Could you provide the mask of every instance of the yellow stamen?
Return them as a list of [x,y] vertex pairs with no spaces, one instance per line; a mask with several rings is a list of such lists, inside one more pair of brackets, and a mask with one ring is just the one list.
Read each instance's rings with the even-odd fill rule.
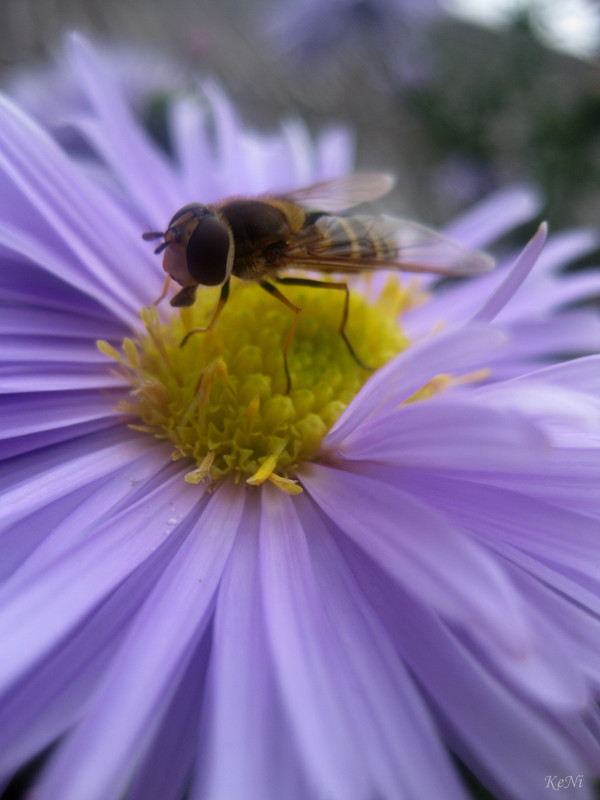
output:
[[248,478],[246,482],[251,485],[259,485],[261,484],[270,477],[277,464],[278,457],[275,455],[271,455],[266,458],[259,469],[252,476]]
[[296,480],[282,477],[272,473],[268,479],[271,482],[281,491],[290,495],[296,495],[302,493],[303,490]]
[[210,474],[210,469],[213,463],[215,456],[215,452],[211,450],[205,457],[197,469],[193,470],[185,475],[186,482],[193,484],[197,484],[209,478]]
[[[292,391],[288,393],[282,349],[294,320],[288,309],[255,285],[234,281],[228,301],[214,330],[193,335],[182,348],[180,343],[191,329],[205,327],[214,311],[219,290],[200,289],[195,306],[174,313],[168,322],[162,323],[155,308],[142,309],[140,317],[147,331],[146,335],[124,340],[122,353],[105,342],[98,343],[101,351],[116,361],[132,388],[130,396],[119,404],[120,412],[136,416],[131,427],[173,443],[173,460],[188,459],[194,464],[184,479],[189,483],[216,482],[228,475],[256,487],[268,480],[280,490],[292,495],[303,491],[293,476],[298,465],[317,456],[322,438],[370,375],[352,356],[339,333],[340,313],[339,292],[307,287],[285,286],[285,296],[301,310],[288,355]],[[394,279],[383,289],[380,299],[369,305],[360,295],[352,293],[346,333],[360,360],[379,368],[409,344],[397,323],[398,312],[416,303],[416,289],[403,287]]]

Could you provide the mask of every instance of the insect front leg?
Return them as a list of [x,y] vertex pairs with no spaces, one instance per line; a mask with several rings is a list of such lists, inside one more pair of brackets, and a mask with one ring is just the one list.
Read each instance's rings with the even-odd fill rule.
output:
[[154,301],[152,305],[157,306],[166,296],[168,292],[171,282],[171,277],[168,273],[164,282],[162,291],[158,298]]
[[265,281],[260,281],[259,285],[266,291],[281,302],[295,314],[295,318],[286,338],[283,348],[284,366],[287,381],[286,394],[289,394],[291,389],[291,378],[290,376],[287,355],[294,333],[298,323],[299,316],[301,309],[293,304],[273,285]]
[[208,332],[214,328],[227,301],[229,294],[230,280],[228,279],[222,286],[218,303],[212,318],[207,327],[195,328],[188,332],[181,342],[179,347],[184,347],[190,337],[196,333]]
[[311,279],[283,277],[274,279],[279,283],[316,288],[320,288],[342,290],[345,292],[343,312],[339,332],[343,339],[352,357],[360,367],[368,371],[374,371],[374,368],[367,365],[359,358],[349,340],[345,331],[345,327],[348,319],[350,294],[348,285],[344,283],[320,281]]

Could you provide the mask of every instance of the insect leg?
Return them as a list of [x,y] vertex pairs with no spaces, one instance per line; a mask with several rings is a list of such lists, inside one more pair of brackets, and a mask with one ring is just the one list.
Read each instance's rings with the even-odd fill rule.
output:
[[165,298],[167,294],[172,280],[170,274],[167,274],[160,296],[154,301],[152,305],[156,306]]
[[291,387],[291,379],[288,364],[287,355],[298,321],[301,309],[293,304],[273,285],[265,281],[260,281],[259,285],[266,291],[285,305],[289,309],[294,312],[295,318],[286,338],[283,348],[284,366],[287,384],[286,394],[289,394]]
[[191,336],[196,333],[207,332],[214,328],[223,309],[228,299],[229,293],[230,280],[228,279],[222,286],[218,303],[212,318],[207,327],[199,328],[194,328],[185,335],[180,344],[180,347],[183,347]]
[[346,283],[331,282],[300,278],[289,278],[286,277],[274,279],[279,283],[291,285],[319,288],[342,290],[345,292],[344,304],[341,323],[339,331],[351,355],[359,366],[368,371],[372,371],[375,369],[367,365],[359,358],[349,340],[345,331],[345,327],[348,319],[350,294],[348,286]]

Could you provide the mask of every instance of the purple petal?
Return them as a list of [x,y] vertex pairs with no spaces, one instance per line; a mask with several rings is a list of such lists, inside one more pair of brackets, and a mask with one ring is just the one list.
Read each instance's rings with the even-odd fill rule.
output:
[[600,293],[600,275],[598,271],[563,275],[559,276],[544,276],[536,269],[527,284],[527,291],[518,292],[508,305],[502,310],[499,315],[503,322],[528,318],[551,314],[559,309],[563,309],[569,304],[587,300]]
[[[545,587],[552,586],[556,589],[556,597],[571,598],[578,605],[572,607],[573,615],[568,632],[575,634],[575,608],[587,609],[590,617],[581,623],[587,628],[593,619],[594,631],[598,626],[597,619],[600,609],[598,598],[599,582],[595,561],[599,523],[584,514],[566,510],[516,492],[440,476],[426,475],[414,470],[405,471],[375,470],[371,466],[367,471],[393,484],[400,482],[418,497],[442,513],[455,524],[472,532],[484,546],[499,554],[508,563],[512,562],[540,580]],[[498,661],[514,682],[527,688],[528,693],[556,706],[583,704],[587,693],[573,672],[573,664],[588,665],[598,660],[597,656],[579,660],[566,657],[569,648],[556,648],[555,636],[541,636],[536,622],[535,652],[531,652],[526,662]],[[552,613],[545,613],[548,620],[554,620]],[[528,604],[530,609],[529,594],[523,592]]]
[[[589,686],[596,692],[600,684],[600,658],[597,645],[599,633],[598,597],[597,576],[593,581],[593,589],[582,588],[582,581],[577,571],[573,572],[574,578],[570,578],[571,570],[558,571],[553,567],[548,567],[536,557],[530,557],[511,547],[510,559],[516,564],[513,570],[515,584],[524,595],[539,618],[540,637],[549,649],[553,647],[559,630],[564,643],[557,660],[555,652],[546,654],[546,659],[561,661],[569,658],[571,671],[574,665],[580,670]],[[571,681],[571,690],[577,682]]]
[[541,205],[539,194],[530,187],[516,186],[496,193],[465,213],[445,229],[445,234],[475,249],[484,248],[519,225],[529,220],[539,212]]
[[77,629],[31,672],[3,697],[0,707],[0,772],[10,772],[29,760],[54,741],[82,717],[91,694],[98,684],[121,643],[132,620],[162,570],[170,552],[177,546],[177,536],[173,536],[158,547],[141,569],[136,571]]
[[106,365],[106,356],[100,352],[92,340],[65,338],[58,336],[52,336],[39,337],[18,335],[15,331],[13,336],[0,336],[0,345],[3,362],[9,364],[13,363],[24,364],[34,362],[50,364],[59,373],[62,367],[68,369],[79,363],[95,365],[102,362]]
[[395,408],[421,388],[432,378],[441,373],[459,374],[481,367],[485,367],[505,344],[506,340],[502,332],[488,326],[471,325],[448,330],[428,340],[415,344],[379,370],[362,388],[336,422],[323,441],[322,450],[335,448],[355,428],[375,412]]
[[222,194],[226,196],[238,192],[248,192],[248,165],[245,160],[239,158],[239,148],[243,133],[238,122],[234,109],[221,87],[213,80],[208,80],[203,85],[203,90],[209,100],[213,123],[215,140],[219,142],[218,169],[219,178]]
[[211,648],[210,637],[205,636],[178,685],[176,694],[149,751],[140,767],[127,793],[127,800],[179,800],[184,796],[194,773],[200,715],[203,699],[208,652]]
[[55,427],[45,431],[33,433],[28,435],[15,437],[2,441],[1,448],[2,459],[6,460],[36,450],[84,436],[112,428],[115,424],[115,418],[107,416],[103,418],[97,418],[77,424]]
[[[548,274],[542,262],[555,260],[544,258],[557,237],[551,237],[537,262],[532,274],[528,276],[523,289],[517,292],[498,314],[498,319],[511,324],[522,322],[534,324],[542,317],[562,309],[569,303],[587,299],[598,291],[600,280],[599,274],[589,272],[556,276]],[[498,267],[494,272],[463,282],[436,288],[427,302],[407,312],[402,318],[402,325],[407,334],[414,339],[423,338],[442,321],[447,325],[470,318],[481,305],[482,299],[494,293],[509,270],[505,265]],[[552,318],[561,321],[555,314]],[[563,248],[553,248],[560,252]]]
[[314,180],[314,165],[315,159],[314,146],[309,132],[304,122],[297,118],[283,124],[283,131],[288,152],[288,157],[291,163],[291,176],[296,186],[306,186]]
[[[72,285],[63,293],[61,286],[57,293],[64,306],[69,294],[75,301],[81,292],[94,301],[99,301],[109,313],[127,323],[135,320],[132,310],[135,303],[131,302],[129,310],[125,310],[120,299],[115,299],[116,291],[108,291],[102,283],[104,267],[100,258],[86,249],[87,245],[75,233],[71,238],[70,242],[75,252],[70,254],[61,252],[62,244],[53,240],[53,231],[45,232],[45,242],[40,241],[42,232],[4,221],[0,225],[0,246],[10,260],[26,262],[26,269],[31,271],[34,265],[50,272],[55,277]],[[39,182],[44,173],[35,177],[25,175],[23,178],[17,168],[14,178],[18,183],[18,190],[30,195],[39,190],[39,205],[48,202],[54,206],[54,200],[48,201],[42,188],[38,188],[34,183]],[[100,282],[94,275],[86,274],[88,270],[80,267],[80,262],[87,260],[101,276]],[[57,217],[55,221],[61,235],[67,238],[69,227],[61,224],[61,219]],[[39,291],[34,280],[33,286],[25,286],[26,297],[35,296]],[[23,286],[23,281],[20,276],[8,281]],[[42,213],[46,221],[51,222],[54,216]],[[73,203],[81,205],[83,193]],[[80,310],[80,306],[74,305],[67,310]],[[0,103],[0,121],[3,117],[3,110]],[[41,295],[40,302],[45,305],[45,298]],[[73,222],[75,229],[79,230],[78,224]],[[73,293],[72,288],[78,289],[78,293]],[[118,289],[113,281],[113,290]],[[52,305],[51,297],[48,304]],[[46,222],[39,224],[45,226]],[[36,217],[30,212],[30,216]]]
[[26,364],[0,366],[0,394],[6,394],[36,392],[42,393],[60,391],[83,391],[91,389],[117,388],[124,389],[124,379],[97,365],[90,365],[79,363],[72,365],[63,365],[60,372],[44,363],[40,364],[33,362]]
[[[109,310],[103,307],[92,298],[82,293],[69,284],[39,267],[34,266],[21,256],[15,256],[0,245],[0,251],[4,267],[0,272],[0,291],[4,300],[9,303],[15,303],[19,306],[33,306],[38,310],[49,309],[70,313],[75,309],[80,313],[84,313],[93,327],[99,319],[101,325],[106,325],[105,332],[101,333],[101,338],[111,338],[116,326],[123,327],[115,323]],[[9,306],[6,311],[14,311]]]
[[[195,514],[184,523],[190,529],[187,538],[169,564],[141,609],[106,677],[87,709],[85,718],[68,739],[50,764],[37,789],[39,800],[54,800],[58,795],[63,800],[103,800],[108,796],[119,796],[125,789],[140,758],[147,752],[165,717],[200,639],[210,620],[214,595],[242,517],[244,496],[234,486],[224,485],[211,498],[201,516],[197,519]],[[197,492],[195,487],[187,495],[186,507],[179,508],[185,517],[193,507]],[[174,499],[172,485],[163,495]],[[156,519],[158,507],[150,517]]]
[[151,224],[165,224],[177,208],[185,202],[176,180],[176,174],[167,159],[136,122],[119,87],[104,67],[95,52],[83,38],[72,34],[70,41],[73,64],[84,89],[98,116],[100,124],[87,123],[83,128],[94,143],[107,163],[135,200],[138,208],[144,210]]
[[[550,723],[546,712],[508,686],[468,644],[425,606],[409,597],[403,599],[385,576],[357,553],[345,549],[353,571],[370,601],[378,610],[382,620],[413,673],[418,676],[441,727],[446,743],[498,797],[543,799],[548,797],[545,781],[547,774],[592,774],[592,765],[582,757],[581,748],[573,745],[565,728],[576,720],[575,714],[561,716],[564,726]],[[584,789],[578,789],[578,795],[591,800],[591,795]]]
[[[500,541],[515,549],[528,553],[540,562],[553,563],[557,571],[577,572],[600,581],[593,559],[598,537],[598,522],[588,516],[516,492],[460,480],[454,477],[428,476],[426,481],[421,473],[410,474],[405,472],[402,479],[408,489],[445,514],[455,523],[476,533],[478,538],[493,548]],[[595,607],[600,611],[600,600]]]
[[319,180],[328,180],[351,172],[355,161],[354,155],[355,151],[355,141],[351,131],[346,128],[337,127],[324,131],[317,140],[317,147],[318,165],[315,178]]
[[494,480],[497,485],[527,493],[546,501],[598,517],[598,487],[600,483],[600,459],[597,447],[560,448],[555,446],[553,450],[554,457],[539,465],[537,469],[530,474],[515,475],[508,473],[495,476]]
[[473,321],[485,320],[490,322],[497,315],[513,296],[533,268],[542,249],[547,236],[547,227],[545,223],[540,226],[537,232],[524,249],[516,261],[514,265],[502,283],[473,317]]
[[339,457],[356,461],[375,461],[379,463],[392,463],[404,466],[427,467],[433,470],[443,469],[476,471],[481,470],[521,469],[530,457],[536,459],[547,452],[548,439],[534,424],[512,413],[512,409],[505,411],[499,402],[493,405],[499,410],[469,401],[469,397],[457,398],[439,397],[429,401],[405,405],[386,415],[379,415],[360,426],[345,439],[336,452]]
[[48,530],[68,516],[85,498],[88,491],[95,488],[93,484],[83,486],[46,504],[29,514],[22,515],[20,519],[12,525],[6,526],[0,535],[0,581],[4,581],[14,573],[39,545],[45,541]]
[[[11,223],[11,211],[5,215],[6,220],[0,228],[0,243],[69,281],[82,291],[99,301],[126,323],[135,318],[133,312],[140,304],[144,283],[137,270],[122,270],[121,263],[134,263],[144,258],[145,250],[130,222],[117,207],[111,207],[104,192],[99,196],[94,184],[68,158],[48,136],[5,98],[0,98],[0,162],[6,177],[33,209],[26,217],[20,212]],[[43,231],[48,231],[47,239],[52,245],[41,243]],[[36,219],[37,233],[32,234],[31,219]],[[117,247],[120,255],[119,265],[115,262],[114,252]]]
[[475,543],[434,510],[407,493],[375,479],[314,464],[303,466],[299,473],[302,483],[326,514],[408,592],[429,608],[435,608],[439,614],[477,632],[484,644],[518,656],[527,650],[529,635],[520,610],[515,602],[514,592],[499,566]]
[[442,324],[446,326],[460,324],[469,319],[481,305],[482,299],[489,297],[499,285],[508,270],[503,266],[499,266],[493,272],[435,288],[429,293],[427,302],[408,310],[401,318],[402,327],[411,339],[418,340],[428,337]]
[[206,109],[202,109],[193,101],[183,99],[174,101],[169,107],[169,126],[174,148],[180,168],[180,177],[184,191],[190,199],[196,199],[205,202],[213,202],[222,198],[222,190],[219,186],[215,149],[209,140]]
[[159,484],[166,481],[180,471],[180,467],[171,463],[169,446],[156,445],[132,455],[125,463],[114,462],[113,468],[108,476],[102,476],[33,513],[25,516],[3,536],[0,542],[0,563],[8,576],[19,566],[18,572],[12,576],[13,585],[16,580],[25,587],[30,580],[53,564],[59,556],[71,550],[80,542],[93,535],[99,526],[107,523],[128,505],[139,501]]
[[3,307],[0,319],[0,335],[7,335],[13,337],[23,335],[44,337],[44,336],[91,340],[95,343],[98,338],[111,339],[122,339],[129,332],[127,328],[112,320],[97,320],[85,315],[41,308]]
[[555,384],[559,386],[574,387],[580,392],[585,392],[600,397],[600,356],[595,355],[571,360],[545,367],[537,371],[516,378],[511,382],[511,386],[534,380],[546,384]]
[[600,344],[600,321],[596,312],[585,309],[579,309],[542,319],[530,319],[526,318],[512,324],[510,329],[512,335],[506,356],[508,358],[533,358],[543,356],[555,356],[562,354],[596,352]]
[[[0,664],[0,690],[4,690],[47,656],[61,639],[66,636],[134,570],[147,559],[160,543],[173,532],[196,504],[199,494],[181,480],[181,474],[176,476],[104,524],[95,527],[82,542],[68,550],[23,586],[19,580],[8,583],[1,591],[0,630],[5,631],[6,656]],[[36,626],[30,625],[33,618]]]
[[65,426],[76,425],[87,421],[115,415],[114,407],[120,395],[115,393],[104,395],[94,391],[55,393],[50,395],[40,394],[19,396],[12,395],[0,397],[0,440],[24,436]]
[[295,739],[310,779],[325,796],[347,800],[358,800],[368,794],[368,779],[344,693],[339,683],[338,664],[331,656],[329,627],[324,617],[319,588],[314,574],[302,524],[299,519],[292,499],[267,486],[263,502],[260,536],[260,562],[264,610],[268,640],[272,654],[282,703],[289,717]]
[[220,585],[215,615],[211,658],[206,695],[204,731],[198,755],[197,785],[192,789],[191,800],[208,797],[215,800],[243,797],[247,800],[261,800],[272,797],[303,798],[311,795],[293,755],[293,741],[285,727],[274,681],[274,676],[263,623],[258,566],[258,530],[260,519],[260,497],[254,494],[247,498],[244,516],[244,530],[238,535]]
[[[554,272],[568,264],[597,249],[599,242],[598,232],[592,229],[576,229],[564,231],[551,235],[538,261],[536,272],[547,273]],[[569,274],[569,279],[576,278],[575,274]]]
[[295,501],[305,530],[330,632],[329,650],[338,660],[338,681],[346,690],[346,702],[355,719],[355,731],[360,743],[362,756],[369,766],[374,796],[390,798],[397,797],[401,786],[407,797],[425,797],[464,798],[465,794],[441,741],[418,687],[413,681],[376,613],[367,600],[334,539],[340,534],[331,530],[305,495]]
[[[555,383],[550,391],[545,383],[535,379],[534,374],[528,381],[524,375],[522,380],[497,383],[483,387],[473,393],[473,401],[483,401],[488,409],[496,409],[513,417],[517,416],[536,420],[540,429],[545,431],[554,442],[561,441],[554,435],[557,425],[567,426],[568,435],[581,431],[592,439],[600,440],[600,397],[580,391],[575,391],[570,387],[562,386]],[[567,443],[573,440],[567,439]]]
[[10,470],[6,469],[0,476],[0,531],[24,516],[44,507],[56,499],[111,473],[122,465],[136,460],[138,454],[152,448],[155,443],[148,437],[137,436],[121,427],[116,427],[108,433],[104,431],[31,454],[24,455],[10,461]]

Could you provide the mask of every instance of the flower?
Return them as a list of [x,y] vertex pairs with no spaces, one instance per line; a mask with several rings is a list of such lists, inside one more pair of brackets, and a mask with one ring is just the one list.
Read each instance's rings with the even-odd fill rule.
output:
[[[587,310],[562,308],[598,289],[597,273],[558,275],[556,269],[594,244],[585,231],[554,238],[543,251],[544,230],[494,274],[434,291],[433,280],[399,294],[422,302],[401,315],[410,343],[365,382],[341,412],[314,454],[280,479],[246,482],[239,465],[217,485],[185,482],[191,459],[172,461],[173,443],[133,429],[114,406],[137,399],[105,353],[112,350],[160,403],[163,390],[143,358],[147,341],[137,313],[160,293],[160,267],[139,234],[164,222],[191,197],[210,201],[227,194],[289,188],[345,171],[350,145],[342,131],[329,131],[314,146],[297,123],[268,138],[243,130],[221,92],[212,83],[202,87],[211,111],[186,99],[170,108],[176,159],[173,163],[148,140],[91,47],[75,37],[71,59],[95,113],[78,124],[105,167],[90,172],[8,99],[0,103],[0,179],[5,203],[0,224],[3,436],[0,518],[2,586],[0,590],[0,774],[7,779],[41,752],[47,756],[35,783],[35,800],[210,798],[467,798],[456,759],[500,798],[547,797],[547,778],[582,775],[577,797],[590,797],[590,781],[598,771],[598,586],[599,446],[598,356],[561,361],[562,349],[591,353],[598,344],[598,320]],[[513,189],[454,224],[452,232],[470,246],[485,246],[535,211],[531,193]],[[168,316],[145,311],[150,337],[168,353]],[[363,289],[394,310],[400,295],[375,281]],[[281,366],[278,348],[265,348],[258,356]],[[298,480],[303,493],[291,495],[285,481]],[[261,311],[261,324],[272,334],[276,325]],[[213,366],[213,380],[228,379],[222,366]],[[344,377],[342,355],[331,359]]]
[[304,67],[314,67],[315,60],[321,69],[341,61],[351,70],[353,57],[363,76],[373,70],[381,76],[372,84],[380,89],[388,83],[390,88],[405,88],[424,83],[432,69],[429,56],[433,48],[429,28],[446,13],[436,0],[333,0],[325,6],[313,0],[304,0],[294,4],[282,4],[274,10],[271,35],[284,60],[292,60]]
[[[87,98],[69,64],[60,53],[56,53],[50,62],[45,61],[28,68],[15,68],[7,72],[4,84],[12,97],[37,120],[42,122],[62,142],[62,126],[71,122],[78,115],[91,111]],[[141,115],[145,110],[146,103],[172,88],[174,75],[183,83],[185,75],[178,65],[164,56],[160,58],[140,50],[133,50],[122,45],[108,43],[103,46],[97,46],[105,68],[115,80],[120,74],[122,78],[121,89],[128,103]]]
[[[25,68],[21,67],[8,70],[4,82],[6,92],[28,113],[50,131],[64,149],[93,161],[93,154],[74,123],[78,119],[90,114],[92,110],[86,94],[62,53],[55,53],[53,58]],[[185,86],[185,72],[180,65],[164,56],[158,58],[153,54],[115,44],[106,44],[98,49],[105,68],[113,77],[122,76],[121,90],[127,102],[137,115],[146,120],[158,139],[161,133],[161,108],[165,95],[173,84],[174,77]]]

